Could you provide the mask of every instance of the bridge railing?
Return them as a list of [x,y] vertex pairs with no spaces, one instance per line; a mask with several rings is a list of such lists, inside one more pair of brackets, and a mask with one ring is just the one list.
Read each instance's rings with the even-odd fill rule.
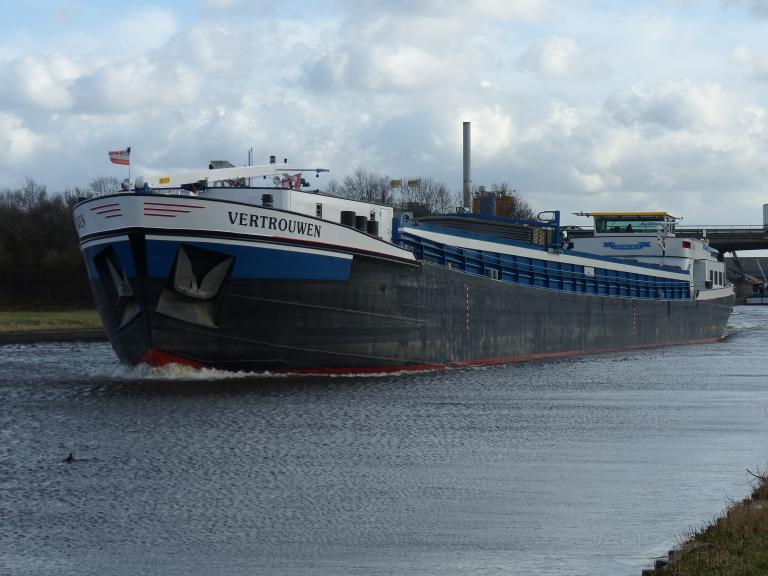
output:
[[768,238],[768,228],[756,225],[705,225],[703,226],[688,226],[676,228],[676,235],[680,236],[697,237],[703,237],[706,235],[710,240],[717,239],[721,241],[730,243],[742,241],[754,242],[759,240],[764,241]]

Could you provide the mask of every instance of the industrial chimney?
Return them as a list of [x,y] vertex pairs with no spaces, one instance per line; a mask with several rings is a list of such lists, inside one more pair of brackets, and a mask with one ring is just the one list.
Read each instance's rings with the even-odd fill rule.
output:
[[463,203],[466,211],[471,211],[471,161],[470,122],[463,122]]

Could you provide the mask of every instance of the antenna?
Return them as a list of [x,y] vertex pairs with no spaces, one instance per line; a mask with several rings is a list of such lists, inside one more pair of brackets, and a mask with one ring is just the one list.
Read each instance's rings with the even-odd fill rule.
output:
[[[248,151],[248,165],[249,167],[253,165],[253,147],[249,147],[251,148]],[[249,187],[253,187],[252,181],[252,177],[249,177],[249,183],[248,181]]]

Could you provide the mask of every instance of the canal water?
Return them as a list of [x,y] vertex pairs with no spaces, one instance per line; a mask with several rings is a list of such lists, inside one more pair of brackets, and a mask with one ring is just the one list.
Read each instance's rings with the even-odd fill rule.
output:
[[[731,500],[749,493],[747,469],[768,468],[768,308],[736,308],[727,339],[719,343],[475,369],[368,377],[282,377],[209,371],[130,369],[119,366],[107,343],[0,346],[0,575],[259,575],[520,574],[637,576],[689,530],[710,520]],[[76,462],[62,461],[72,451]]]

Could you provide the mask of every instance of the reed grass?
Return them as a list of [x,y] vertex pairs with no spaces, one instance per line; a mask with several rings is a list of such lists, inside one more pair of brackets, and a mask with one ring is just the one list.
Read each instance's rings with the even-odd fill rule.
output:
[[673,576],[765,576],[768,572],[768,474],[759,472],[754,475],[755,480],[751,496],[743,501],[731,503],[724,514],[702,529],[690,533],[685,541],[680,544],[674,559],[663,574]]

